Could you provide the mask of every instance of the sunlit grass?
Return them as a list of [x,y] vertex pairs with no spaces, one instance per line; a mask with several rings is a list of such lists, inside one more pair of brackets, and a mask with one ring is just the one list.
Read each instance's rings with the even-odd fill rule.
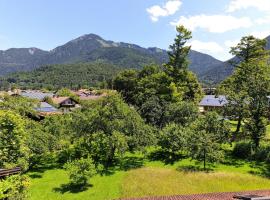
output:
[[144,168],[130,171],[123,181],[122,186],[122,197],[132,197],[155,196],[171,195],[182,194],[191,194],[204,193],[215,192],[238,191],[250,190],[259,189],[270,189],[270,180],[248,174],[228,172],[213,172],[208,173],[200,172],[183,172],[172,169],[156,168],[151,168],[147,167],[149,168]]
[[[127,156],[132,158],[132,156],[143,164],[138,166],[132,170],[122,171],[118,169],[112,170],[110,174],[102,176],[98,175],[89,180],[90,186],[84,191],[76,192],[62,189],[62,186],[68,183],[68,177],[65,171],[61,169],[46,170],[45,172],[32,172],[28,174],[31,175],[30,200],[43,200],[47,199],[66,200],[72,199],[77,200],[87,199],[92,200],[104,200],[115,199],[125,197],[158,196],[163,195],[183,194],[206,193],[211,192],[234,191],[265,189],[270,188],[270,179],[264,178],[258,175],[253,175],[261,172],[257,164],[238,160],[229,160],[223,164],[218,164],[212,167],[212,171],[208,173],[202,172],[185,172],[181,169],[192,166],[202,167],[202,163],[197,163],[188,159],[183,159],[172,164],[165,164],[161,161],[150,161],[142,156],[142,154],[128,154]],[[264,167],[262,163],[260,166]]]

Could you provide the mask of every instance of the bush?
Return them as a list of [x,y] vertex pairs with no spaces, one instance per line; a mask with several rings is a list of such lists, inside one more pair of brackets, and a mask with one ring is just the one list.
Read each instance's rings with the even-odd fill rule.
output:
[[240,142],[236,144],[232,152],[233,156],[237,158],[243,159],[247,159],[252,160],[263,162],[263,161],[270,162],[270,145],[268,144],[262,144],[255,152],[254,148],[255,149],[254,145],[250,142]]
[[245,142],[247,141],[243,142],[236,143],[233,149],[232,154],[235,158],[246,159],[250,159],[252,154],[251,151],[252,153],[252,144],[249,142]]
[[90,178],[95,175],[96,171],[92,159],[88,158],[84,159],[85,158],[81,158],[70,162],[68,162],[64,165],[64,169],[68,171],[70,180],[70,182],[72,185],[81,186],[86,186],[88,178]]
[[259,161],[265,161],[269,163],[270,161],[270,145],[268,144],[263,144],[265,145],[261,145],[254,154],[253,157],[254,160]]
[[2,180],[0,180],[0,199],[16,200],[20,200],[27,199],[27,195],[26,190],[28,188],[29,184],[29,180],[27,176],[15,175]]

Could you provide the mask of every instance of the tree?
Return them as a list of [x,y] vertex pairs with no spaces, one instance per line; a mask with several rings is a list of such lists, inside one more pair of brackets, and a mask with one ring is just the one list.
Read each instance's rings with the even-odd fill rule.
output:
[[71,144],[75,133],[72,132],[71,127],[72,117],[68,114],[64,114],[66,115],[57,115],[47,116],[42,122],[43,129],[50,139],[49,147],[49,151],[54,151],[61,150],[67,147]]
[[238,67],[240,67],[238,64],[242,62],[249,63],[247,62],[254,61],[258,61],[268,56],[267,50],[266,52],[265,49],[267,41],[256,38],[254,36],[250,35],[251,36],[246,36],[242,38],[240,42],[234,47],[232,47],[230,52],[231,54],[236,56],[237,58],[238,63],[236,62]]
[[30,116],[34,116],[36,115],[36,111],[33,109],[35,104],[38,104],[38,101],[29,99],[23,97],[17,96],[13,96],[5,95],[2,97],[3,101],[0,101],[0,110],[10,110],[16,112],[22,116],[26,117],[27,116],[32,115]]
[[267,95],[269,95],[270,90],[269,83],[270,85],[269,78],[270,76],[268,62],[270,52],[265,50],[266,40],[261,40],[252,36],[248,36],[242,38],[239,44],[231,50],[232,54],[236,55],[238,60],[235,71],[231,77],[224,81],[221,87],[228,97],[229,103],[227,107],[236,117],[238,121],[237,127],[235,132],[235,136],[240,130],[243,119],[247,119],[245,129],[248,132],[252,139],[256,148],[258,147],[261,139],[265,134],[265,129],[266,125],[265,120],[268,103],[267,99]]
[[20,166],[24,169],[27,168],[27,164],[29,155],[29,150],[26,144],[27,132],[26,134],[25,125],[25,121],[18,115],[11,111],[0,111],[0,157],[1,155],[0,164],[0,168],[7,166]]
[[172,103],[166,106],[165,117],[164,115],[164,120],[163,124],[174,123],[178,124],[179,125],[187,127],[188,126],[198,118],[198,114],[199,114],[198,108],[194,103],[190,102],[181,101],[181,102]]
[[113,81],[113,86],[117,91],[121,92],[122,95],[126,102],[130,104],[134,104],[135,102],[134,95],[137,82],[137,76],[138,72],[134,70],[126,70],[122,72],[121,72],[117,75]]
[[55,137],[49,133],[45,131],[45,127],[40,123],[30,120],[28,120],[26,124],[26,130],[28,133],[27,141],[26,142],[28,147],[30,151],[29,162],[29,166],[30,168],[40,163],[43,156],[51,152],[51,148],[49,147],[53,146],[52,143],[57,143],[54,141]]
[[214,112],[208,112],[205,116],[198,118],[192,125],[190,129],[193,132],[189,135],[188,144],[187,146],[190,156],[194,159],[198,161],[203,161],[204,165],[204,170],[206,170],[206,164],[215,162],[221,160],[223,156],[223,152],[221,148],[221,144],[225,142],[226,136],[228,129],[224,121],[220,118],[218,114]]
[[268,53],[265,49],[266,44],[266,40],[261,40],[256,38],[252,36],[247,36],[242,38],[240,42],[234,47],[232,47],[230,53],[236,56],[232,64],[236,67],[235,73],[221,84],[220,90],[227,95],[229,103],[227,107],[227,113],[232,114],[237,117],[237,127],[235,132],[234,137],[239,133],[243,119],[248,116],[247,115],[248,102],[249,96],[247,92],[250,84],[250,78],[251,72],[247,65],[241,63],[256,63],[266,59],[268,55]]
[[94,176],[96,172],[95,167],[92,160],[89,158],[81,158],[76,160],[68,162],[64,165],[64,169],[68,171],[70,180],[70,183],[75,186],[79,186],[84,187],[87,185],[87,180],[93,176]]
[[191,47],[186,45],[187,41],[192,38],[191,32],[187,30],[184,26],[179,26],[176,28],[177,34],[177,35],[174,41],[174,44],[170,46],[170,49],[168,53],[169,57],[169,61],[165,66],[165,71],[169,76],[173,78],[173,81],[179,89],[178,90],[183,92],[183,99],[186,100],[198,101],[201,97],[202,93],[201,87],[195,75],[190,71],[188,69],[189,62],[188,61],[188,55],[190,51]]
[[129,107],[120,97],[118,94],[109,96],[94,102],[86,107],[84,107],[81,112],[74,113],[72,117],[73,121],[71,124],[77,139],[84,148],[92,157],[96,161],[100,161],[107,167],[112,164],[116,155],[120,155],[127,151],[140,150],[154,142],[154,136],[151,127],[145,124],[143,120],[134,108]]
[[270,92],[270,68],[267,64],[265,60],[260,62],[244,64],[244,68],[250,70],[249,77],[249,81],[248,94],[249,98],[248,105],[249,114],[245,124],[245,129],[250,136],[252,140],[256,150],[259,147],[261,139],[265,137],[266,132],[266,128],[268,121],[267,117],[269,117],[269,101],[267,97]]
[[176,26],[177,35],[175,39],[174,40],[174,44],[170,45],[168,54],[169,56],[169,61],[165,66],[165,70],[170,76],[174,78],[175,82],[179,81],[175,79],[180,79],[181,82],[182,81],[186,78],[182,76],[185,75],[183,72],[186,72],[188,68],[188,61],[187,57],[190,51],[191,47],[192,46],[185,46],[185,45],[188,41],[188,40],[192,38],[192,33],[189,31],[183,26],[178,26],[177,28]]
[[159,137],[159,141],[158,143],[162,148],[162,149],[174,154],[178,153],[182,151],[186,148],[187,144],[187,137],[190,131],[188,129],[176,124],[172,123],[170,124],[169,124],[161,130]]

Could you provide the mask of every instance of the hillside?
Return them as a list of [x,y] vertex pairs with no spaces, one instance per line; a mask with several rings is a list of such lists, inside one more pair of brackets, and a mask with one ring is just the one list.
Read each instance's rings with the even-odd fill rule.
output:
[[[116,42],[105,40],[99,36],[94,34],[89,34],[70,41],[65,44],[50,51],[45,51],[36,48],[10,49],[6,51],[0,51],[0,75],[5,75],[13,72],[28,71],[33,70],[45,65],[74,63],[83,62],[91,62],[99,60],[125,68],[140,68],[148,64],[156,63],[157,64],[162,64],[168,60],[167,51],[157,48],[144,48],[137,45],[120,42]],[[214,66],[222,63],[222,62],[206,54],[203,54],[195,51],[191,51],[189,56],[190,60],[190,69],[199,76],[209,70]]]
[[[218,83],[223,80],[227,77],[231,75],[233,72],[234,68],[230,63],[237,58],[235,57],[225,62],[211,66],[211,68],[209,68],[201,74],[199,75],[200,79],[207,83],[214,84]],[[266,49],[270,50],[270,36],[266,37],[267,43]]]
[[22,88],[26,88],[37,89],[41,88],[56,89],[64,87],[70,88],[74,88],[74,89],[86,86],[90,87],[97,86],[108,80],[113,77],[116,73],[120,71],[121,69],[111,64],[106,63],[102,62],[95,62],[93,63],[87,63],[65,64],[61,64],[45,66],[37,69],[30,72],[19,72],[9,75],[5,78],[0,79],[0,86],[4,89],[8,88],[10,84],[14,84],[18,85]]

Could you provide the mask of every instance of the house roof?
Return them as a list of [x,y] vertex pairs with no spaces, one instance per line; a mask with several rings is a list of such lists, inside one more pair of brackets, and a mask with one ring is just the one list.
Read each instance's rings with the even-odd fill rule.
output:
[[51,97],[51,98],[55,95],[52,93],[45,93],[38,91],[22,91],[20,94],[21,96],[33,99],[36,99],[41,101],[42,100],[46,97]]
[[[237,200],[233,198],[237,196],[254,195],[264,197],[269,197],[270,195],[270,190],[259,190],[257,191],[249,191],[241,192],[215,193],[204,194],[186,195],[180,195],[164,197],[152,197],[140,198],[136,198],[124,199],[127,200]],[[269,198],[263,198],[267,200]]]
[[71,98],[69,97],[53,97],[52,100],[54,104],[60,104],[66,100]]
[[199,106],[206,106],[221,107],[228,103],[228,101],[224,95],[214,96],[216,95],[208,95],[204,96],[204,97],[199,104]]
[[45,102],[41,102],[39,106],[34,109],[39,112],[46,113],[58,112],[58,109],[57,109],[51,105]]

